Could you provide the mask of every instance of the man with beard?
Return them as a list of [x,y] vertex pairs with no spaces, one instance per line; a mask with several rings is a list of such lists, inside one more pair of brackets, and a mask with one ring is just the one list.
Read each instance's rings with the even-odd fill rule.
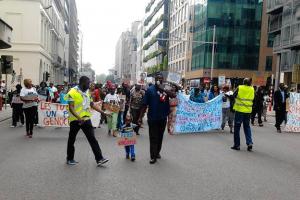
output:
[[168,116],[170,111],[169,98],[173,98],[177,95],[170,91],[165,90],[163,87],[163,76],[159,71],[155,76],[155,85],[150,86],[147,90],[145,94],[144,101],[144,105],[141,113],[139,119],[139,123],[141,123],[143,115],[148,107],[148,122],[149,128],[150,150],[150,164],[154,164],[158,161],[156,160],[161,158],[160,153],[162,145],[163,136],[165,131]]

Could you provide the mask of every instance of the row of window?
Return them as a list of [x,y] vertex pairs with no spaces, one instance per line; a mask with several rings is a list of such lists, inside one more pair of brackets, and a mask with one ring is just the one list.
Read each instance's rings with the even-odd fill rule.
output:
[[170,27],[171,31],[173,29],[183,22],[187,20],[189,15],[188,12],[188,4],[186,3],[185,5],[180,8],[178,9],[180,10],[172,10],[171,8],[170,21]]
[[[176,39],[174,40],[178,39],[181,39],[186,37],[187,31],[187,22],[185,22],[185,23],[170,32],[169,38]],[[178,43],[178,41],[171,40],[169,43],[170,46],[172,46]]]
[[169,64],[169,70],[175,72],[182,72],[187,70],[188,72],[189,70],[190,63],[189,59],[185,59],[187,60],[181,60],[174,63]]
[[182,42],[177,45],[169,49],[169,56],[168,56],[170,61],[172,61],[181,57],[184,57],[186,54],[186,49],[187,51],[186,44],[185,42]]

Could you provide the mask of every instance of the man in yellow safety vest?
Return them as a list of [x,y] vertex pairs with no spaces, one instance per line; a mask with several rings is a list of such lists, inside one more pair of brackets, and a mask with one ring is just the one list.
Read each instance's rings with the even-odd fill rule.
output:
[[91,147],[94,154],[97,166],[100,166],[109,161],[109,160],[103,157],[99,144],[96,138],[95,139],[94,129],[91,122],[91,115],[90,108],[91,108],[103,114],[105,113],[94,105],[89,93],[89,89],[90,81],[88,77],[82,76],[79,81],[79,85],[71,89],[64,98],[69,102],[69,116],[70,128],[68,141],[67,152],[67,165],[76,165],[78,162],[74,160],[75,147],[74,146],[77,134],[81,128],[83,131]]
[[255,93],[254,89],[251,85],[252,83],[251,79],[247,78],[245,78],[243,82],[243,85],[238,86],[238,87],[234,94],[235,98],[235,101],[233,109],[235,110],[234,134],[234,146],[230,149],[236,150],[240,150],[240,129],[242,122],[246,139],[246,143],[248,147],[247,149],[248,151],[252,151],[253,144],[252,139],[250,124],[250,120]]

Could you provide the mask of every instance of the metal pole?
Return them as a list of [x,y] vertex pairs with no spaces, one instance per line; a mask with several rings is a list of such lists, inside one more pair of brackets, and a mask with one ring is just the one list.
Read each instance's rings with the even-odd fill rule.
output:
[[212,49],[212,54],[211,69],[211,75],[210,79],[211,77],[211,83],[213,80],[213,75],[214,63],[215,49],[215,39],[216,29],[216,25],[214,25],[213,30],[213,34]]
[[82,69],[83,65],[82,67],[83,63],[83,35],[82,31],[80,31],[81,35],[81,71],[82,73]]
[[7,83],[7,78],[8,78],[7,74],[7,70],[5,71],[6,73],[5,75],[6,79],[5,91],[6,89],[5,94],[5,111],[7,108],[7,102],[8,98],[7,100],[8,96],[8,93],[7,88],[8,90]]

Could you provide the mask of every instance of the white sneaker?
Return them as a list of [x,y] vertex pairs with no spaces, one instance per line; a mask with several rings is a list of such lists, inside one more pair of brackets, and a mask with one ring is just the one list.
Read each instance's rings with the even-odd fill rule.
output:
[[12,126],[14,125],[10,126],[10,128],[16,128],[16,126]]

